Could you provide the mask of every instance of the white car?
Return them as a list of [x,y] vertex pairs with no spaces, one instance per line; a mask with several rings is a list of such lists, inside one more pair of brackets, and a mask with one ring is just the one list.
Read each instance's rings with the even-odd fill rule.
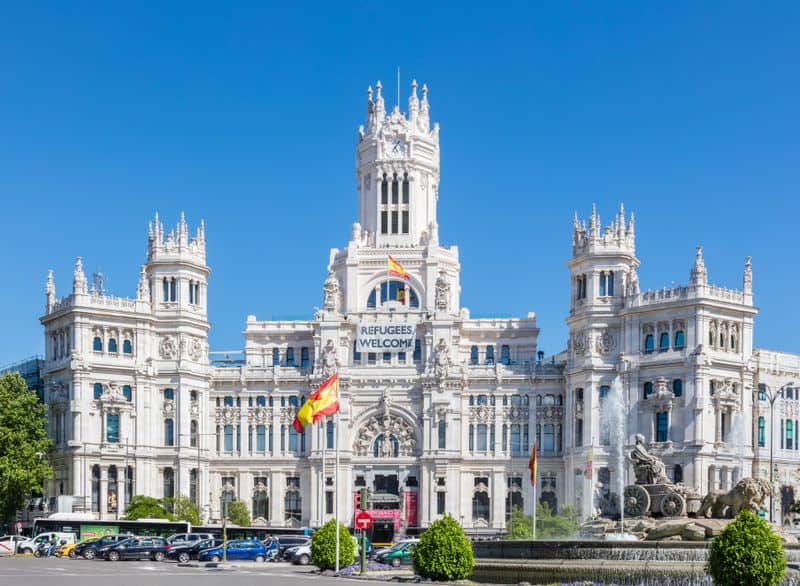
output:
[[26,540],[27,538],[15,535],[7,535],[0,537],[0,556],[10,555],[14,553],[17,545],[21,542]]
[[284,553],[285,558],[293,564],[308,565],[311,560],[311,550],[310,545],[311,544],[289,547]]

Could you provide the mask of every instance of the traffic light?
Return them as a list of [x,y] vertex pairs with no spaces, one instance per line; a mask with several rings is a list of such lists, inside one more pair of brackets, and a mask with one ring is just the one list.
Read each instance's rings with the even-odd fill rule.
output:
[[362,487],[359,492],[358,504],[360,510],[367,510],[368,508],[369,489],[366,487]]

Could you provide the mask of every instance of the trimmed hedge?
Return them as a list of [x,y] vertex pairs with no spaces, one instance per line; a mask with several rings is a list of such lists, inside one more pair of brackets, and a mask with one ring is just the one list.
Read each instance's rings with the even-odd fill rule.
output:
[[444,581],[466,579],[471,575],[474,565],[474,559],[472,547],[459,524],[449,514],[436,521],[422,534],[413,554],[414,569],[417,574],[430,579]]
[[[311,561],[322,570],[335,569],[336,556],[335,549],[336,527],[335,520],[330,520],[321,528],[314,533],[311,542]],[[343,568],[353,563],[355,556],[355,547],[351,536],[347,528],[340,522],[339,527],[340,548],[339,553],[339,569]]]
[[718,537],[711,544],[706,570],[712,577],[717,586],[774,586],[780,583],[783,578],[786,567],[786,560],[781,539],[772,530],[768,523],[749,510],[745,509],[741,511],[736,520],[728,525]]

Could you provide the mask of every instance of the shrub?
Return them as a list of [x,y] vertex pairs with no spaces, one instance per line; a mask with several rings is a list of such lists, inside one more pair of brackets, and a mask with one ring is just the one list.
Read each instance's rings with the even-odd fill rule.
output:
[[414,568],[416,573],[433,580],[453,580],[466,579],[471,575],[474,565],[474,559],[472,547],[459,524],[449,514],[436,521],[422,534],[413,554]]
[[231,524],[244,527],[250,527],[250,517],[247,505],[244,501],[239,500],[235,500],[230,502],[227,508],[227,516],[231,523]]
[[711,544],[706,570],[714,578],[714,583],[720,586],[773,586],[780,583],[785,573],[786,563],[783,546],[780,537],[773,532],[768,523],[749,510],[745,509],[741,511],[736,520],[728,525],[718,537]]
[[[311,554],[312,562],[322,570],[335,569],[336,565],[335,541],[336,537],[336,520],[330,520],[321,528],[314,533],[311,543]],[[339,569],[343,568],[353,563],[355,556],[355,546],[348,530],[341,522],[338,527],[340,544],[339,549]]]

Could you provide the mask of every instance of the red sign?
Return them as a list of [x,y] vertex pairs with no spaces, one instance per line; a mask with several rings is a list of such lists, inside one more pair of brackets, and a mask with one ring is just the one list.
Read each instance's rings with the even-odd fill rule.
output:
[[354,524],[356,528],[364,530],[369,529],[373,524],[373,519],[371,515],[365,511],[358,511],[355,516],[355,520]]
[[405,501],[406,525],[409,527],[417,527],[418,507],[418,493],[409,491],[405,493]]

